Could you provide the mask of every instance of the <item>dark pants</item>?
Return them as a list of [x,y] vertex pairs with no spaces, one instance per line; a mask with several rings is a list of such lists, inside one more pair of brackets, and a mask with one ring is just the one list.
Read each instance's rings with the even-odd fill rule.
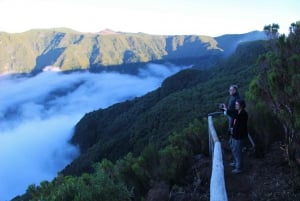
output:
[[233,120],[234,119],[230,116],[228,116],[228,131],[230,135],[232,134]]
[[243,167],[243,155],[242,151],[244,140],[237,140],[231,137],[230,140],[230,145],[233,157],[233,161],[235,164],[235,168],[241,170]]

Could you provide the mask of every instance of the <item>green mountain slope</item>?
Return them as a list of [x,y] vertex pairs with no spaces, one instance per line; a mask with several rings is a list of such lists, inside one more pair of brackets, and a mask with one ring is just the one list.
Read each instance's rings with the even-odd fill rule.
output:
[[[269,199],[280,200],[285,196],[289,200],[299,200],[299,136],[299,105],[297,101],[299,85],[299,23],[294,28],[288,38],[281,36],[277,40],[251,42],[240,44],[234,54],[227,59],[221,60],[213,67],[205,70],[193,69],[184,70],[166,79],[160,88],[144,96],[131,101],[116,104],[106,109],[98,110],[87,114],[77,123],[75,133],[71,141],[80,146],[82,153],[51,182],[43,181],[39,186],[31,185],[23,196],[16,197],[15,201],[26,200],[99,200],[150,200],[152,195],[158,194],[159,199],[168,199],[209,200],[209,177],[210,171],[206,172],[210,161],[205,161],[204,157],[198,155],[207,152],[207,113],[218,110],[218,103],[223,102],[228,98],[228,86],[233,83],[239,85],[239,90],[242,96],[246,97],[249,116],[249,130],[256,143],[256,154],[260,152],[261,145],[266,150],[270,149],[267,156],[261,159],[248,155],[250,167],[242,176],[246,179],[245,185],[248,190],[241,194],[240,188],[229,189],[229,197],[236,199],[247,197],[249,192],[259,192],[249,196],[255,200],[261,193],[270,192],[279,185],[284,188],[279,188],[278,193],[267,193],[261,200]],[[219,118],[214,121],[218,134],[226,140],[228,136],[227,131],[227,117]],[[278,110],[274,110],[274,102],[283,100],[291,105],[294,112],[292,113],[280,104]],[[295,133],[293,140],[287,141],[282,134],[289,130]],[[293,129],[285,129],[285,121],[296,120],[288,126]],[[231,178],[229,184],[242,185]],[[258,175],[262,176],[258,181],[249,179]],[[196,167],[192,166],[196,160],[201,161]],[[201,182],[195,187],[195,182],[200,178]],[[266,182],[271,185],[259,185]],[[282,100],[283,95],[289,96]],[[281,143],[291,143],[285,146]],[[264,157],[262,153],[256,156]],[[203,190],[200,186],[206,186]]]
[[56,29],[48,29],[32,30],[22,33],[11,34],[0,31],[0,73],[22,73],[39,72],[48,66],[52,66],[57,67],[62,70],[89,69],[95,70],[114,65],[119,65],[149,62],[165,62],[170,61],[176,64],[196,64],[200,67],[206,67],[215,63],[216,59],[226,54],[227,55],[232,52],[233,46],[242,41],[253,40],[264,37],[261,32],[252,32],[231,37],[226,36],[215,38],[207,36],[184,35],[176,36],[164,36],[143,34],[106,32],[94,33],[81,33],[73,30],[62,28]]
[[[237,83],[243,92],[255,74],[253,67],[258,56],[266,51],[263,40],[258,42],[248,43],[239,46],[234,55],[220,63],[215,67],[209,70],[202,70],[190,69],[182,71],[173,76],[166,79],[160,88],[142,97],[114,105],[106,109],[103,109],[86,114],[76,126],[75,133],[71,142],[79,145],[82,153],[76,160],[63,170],[63,174],[78,174],[92,171],[92,164],[104,158],[115,160],[130,152],[137,154],[141,152],[146,145],[150,142],[157,143],[162,147],[166,145],[168,137],[175,132],[179,132],[195,119],[204,117],[210,112],[217,110],[217,103],[224,102],[227,96],[227,89],[230,84]],[[250,55],[247,53],[251,51]]]

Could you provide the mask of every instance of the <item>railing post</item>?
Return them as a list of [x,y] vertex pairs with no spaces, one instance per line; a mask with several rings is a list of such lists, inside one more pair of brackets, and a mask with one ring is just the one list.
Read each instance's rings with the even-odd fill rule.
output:
[[[212,157],[213,147],[211,133],[210,126],[208,126],[208,137],[209,149],[209,153],[210,157]],[[208,122],[212,121],[212,116],[208,116]]]
[[[225,185],[224,173],[224,169],[222,157],[222,151],[221,144],[219,140],[213,124],[212,114],[209,114],[208,118],[208,122],[209,144],[209,150],[210,154],[212,157],[212,173],[210,183],[210,201],[226,201],[228,200]],[[219,113],[213,113],[216,114],[221,114]]]

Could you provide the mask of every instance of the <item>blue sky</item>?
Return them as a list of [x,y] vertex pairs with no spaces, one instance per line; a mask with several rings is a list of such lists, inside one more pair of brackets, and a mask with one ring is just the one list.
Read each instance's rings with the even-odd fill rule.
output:
[[36,28],[68,27],[83,32],[97,32],[107,28],[117,31],[132,32],[142,32],[152,34],[174,35],[177,34],[191,34],[217,36],[225,34],[240,33],[245,33],[254,30],[262,30],[264,25],[272,23],[278,23],[281,27],[279,31],[287,34],[289,25],[295,21],[300,20],[300,0],[254,0],[250,1],[236,0],[208,0],[210,1],[199,0],[92,0],[0,0],[0,31],[13,32],[21,32]]

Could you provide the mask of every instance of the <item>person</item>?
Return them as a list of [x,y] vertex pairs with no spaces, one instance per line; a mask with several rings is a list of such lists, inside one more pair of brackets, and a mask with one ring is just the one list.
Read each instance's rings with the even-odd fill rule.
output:
[[231,110],[227,108],[225,104],[223,105],[224,109],[224,113],[229,116],[233,118],[232,127],[233,125],[230,147],[232,152],[233,158],[233,162],[229,164],[234,167],[236,168],[232,170],[232,173],[238,173],[242,172],[243,164],[243,158],[242,154],[243,154],[242,150],[245,139],[247,138],[248,132],[247,124],[248,120],[248,114],[246,110],[245,111],[246,104],[244,100],[238,99],[235,103],[235,110]]
[[[229,97],[227,109],[231,111],[235,111],[235,104],[238,99],[241,99],[241,97],[238,91],[238,86],[236,85],[231,85],[229,88],[229,95],[230,95]],[[228,116],[228,131],[230,136],[232,134],[233,122],[233,118],[230,116]]]
[[[235,84],[233,84],[229,86],[229,97],[227,107],[226,106],[224,103],[220,105],[220,109],[224,112],[224,108],[222,107],[226,107],[227,110],[233,112],[235,111],[235,104],[238,99],[241,99],[241,97],[238,90],[238,86]],[[228,133],[229,137],[228,144],[230,148],[231,146],[232,139],[233,123],[233,118],[231,116],[227,115],[228,119]]]

